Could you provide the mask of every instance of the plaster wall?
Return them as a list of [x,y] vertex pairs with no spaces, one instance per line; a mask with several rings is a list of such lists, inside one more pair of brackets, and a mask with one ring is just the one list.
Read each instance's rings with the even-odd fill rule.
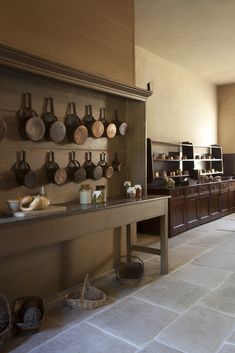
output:
[[201,79],[197,76],[188,71],[181,68],[137,46],[136,49],[136,85],[140,87],[145,87],[149,81],[152,81],[153,87],[153,95],[147,100],[147,136],[154,140],[176,143],[184,141],[189,141],[195,144],[200,144],[205,145],[217,143],[217,104],[216,87],[208,82]]
[[235,138],[234,140],[235,132],[235,84],[231,84],[218,87],[218,120],[219,140],[219,144],[221,144],[224,153],[229,154],[235,153]]

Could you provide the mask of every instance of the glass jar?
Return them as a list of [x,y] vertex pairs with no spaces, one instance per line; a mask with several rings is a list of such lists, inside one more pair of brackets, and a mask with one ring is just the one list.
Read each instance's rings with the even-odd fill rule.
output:
[[79,193],[80,195],[80,204],[91,204],[92,202],[92,190],[90,185],[88,184],[85,184],[81,185]]
[[108,202],[107,201],[107,191],[105,185],[97,185],[96,188],[96,190],[100,190],[102,192],[103,202],[104,203]]

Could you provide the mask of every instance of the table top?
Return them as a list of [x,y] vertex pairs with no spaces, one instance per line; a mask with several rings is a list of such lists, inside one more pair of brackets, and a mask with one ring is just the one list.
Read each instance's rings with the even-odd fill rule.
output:
[[147,195],[140,198],[114,198],[109,200],[105,203],[99,204],[90,204],[82,205],[78,203],[74,202],[64,204],[60,204],[60,206],[66,206],[66,210],[62,212],[56,213],[51,212],[47,214],[40,214],[40,210],[38,215],[34,215],[26,217],[14,217],[6,213],[2,213],[0,217],[0,225],[30,221],[36,220],[40,218],[41,219],[61,217],[65,217],[65,216],[83,213],[97,212],[101,210],[110,209],[120,207],[122,207],[150,202],[151,202],[163,199],[167,199],[170,197],[166,195]]

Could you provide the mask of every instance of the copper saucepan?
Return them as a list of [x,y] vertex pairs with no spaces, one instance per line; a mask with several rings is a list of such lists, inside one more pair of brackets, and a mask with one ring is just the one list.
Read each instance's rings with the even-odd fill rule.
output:
[[[45,125],[46,129],[46,133],[45,135],[47,140],[51,140],[57,143],[62,142],[64,139],[66,135],[66,128],[64,124],[60,120],[59,122],[54,112],[54,102],[52,97],[48,97],[46,98],[45,99],[45,103],[46,107],[45,111],[42,115],[42,119]],[[48,110],[48,105],[50,106]]]
[[46,165],[47,175],[49,181],[58,185],[62,185],[66,182],[67,178],[67,172],[65,168],[60,168],[58,164],[55,161],[54,152],[52,151],[51,150],[48,154],[48,160]]
[[31,94],[27,92],[23,94],[23,108],[18,112],[19,122],[19,131],[22,138],[27,140],[38,141],[42,140],[44,136],[45,132],[45,126],[43,121],[38,116],[36,112],[32,108],[32,103]]
[[80,145],[84,144],[88,136],[88,131],[78,116],[76,110],[76,106],[75,102],[71,102],[73,103],[69,103],[68,108],[69,112],[66,117],[65,120],[66,131],[67,137],[69,141],[77,144]]
[[38,178],[37,179],[37,174],[33,171],[31,170],[30,166],[26,161],[25,154],[26,154],[24,150],[21,150],[20,153],[20,160],[17,162],[16,163],[14,167],[16,179],[19,185],[23,185],[29,188],[33,188],[36,186]]

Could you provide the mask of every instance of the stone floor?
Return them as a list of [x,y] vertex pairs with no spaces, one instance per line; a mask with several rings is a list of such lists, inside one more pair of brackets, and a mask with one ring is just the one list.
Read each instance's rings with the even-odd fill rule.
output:
[[[138,254],[145,260],[145,277],[137,287],[123,287],[116,281],[113,272],[95,283],[97,287],[102,288],[109,296],[107,306],[91,311],[70,309],[62,305],[52,308],[47,312],[45,321],[39,333],[26,337],[14,337],[7,352],[22,353],[157,353],[235,353],[235,213],[216,221],[206,224],[177,236],[169,240],[169,251],[170,273],[164,276],[159,276],[159,257],[145,254]],[[155,241],[154,246],[160,246],[154,237],[142,236],[141,243],[147,243]]]

